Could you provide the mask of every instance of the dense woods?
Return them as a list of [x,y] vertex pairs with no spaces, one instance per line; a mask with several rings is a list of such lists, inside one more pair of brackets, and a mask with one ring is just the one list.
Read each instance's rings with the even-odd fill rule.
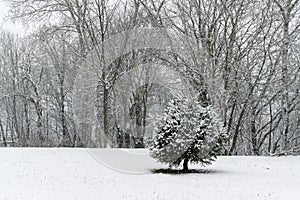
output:
[[[34,27],[31,34],[22,37],[2,31],[0,37],[0,146],[84,147],[145,148],[149,143],[153,129],[152,123],[175,94],[190,92],[195,93],[204,106],[211,105],[218,110],[223,125],[229,138],[225,146],[227,155],[266,155],[299,154],[300,150],[300,34],[300,0],[210,0],[50,0],[46,1],[34,0],[5,0],[11,9],[10,14],[11,20],[19,20]],[[171,33],[170,42],[176,47],[180,46],[180,52],[171,48],[160,48],[168,40],[157,36],[158,44],[153,48],[154,42],[133,48],[126,48],[127,41],[142,37],[133,34],[146,29],[145,34],[158,29]],[[121,54],[113,55],[112,51],[117,51],[117,44],[124,48]],[[143,34],[146,42],[150,36]]]

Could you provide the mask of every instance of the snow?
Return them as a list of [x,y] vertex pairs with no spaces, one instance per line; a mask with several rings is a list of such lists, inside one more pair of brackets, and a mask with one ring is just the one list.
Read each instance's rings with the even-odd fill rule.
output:
[[[206,173],[196,174],[181,174],[177,175],[163,174],[152,174],[149,170],[164,167],[148,156],[147,150],[89,149],[79,149],[57,148],[52,149],[42,148],[1,148],[0,153],[1,162],[0,167],[0,199],[127,199],[149,199],[185,200],[194,199],[217,200],[226,199],[230,200],[243,199],[298,200],[300,196],[300,156],[280,157],[220,157],[211,166],[203,168]],[[196,169],[202,166],[191,166]]]
[[4,30],[12,33],[17,34],[20,36],[21,36],[25,35],[26,31],[25,28],[22,23],[17,21],[13,22],[12,21],[8,21],[8,17],[7,17],[9,10],[9,8],[6,3],[2,0],[0,0],[0,30]]

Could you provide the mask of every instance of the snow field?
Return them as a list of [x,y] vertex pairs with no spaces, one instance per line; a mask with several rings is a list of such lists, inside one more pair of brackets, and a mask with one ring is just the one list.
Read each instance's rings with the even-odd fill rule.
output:
[[110,200],[115,199],[141,199],[154,200],[158,199],[175,200],[190,200],[194,199],[207,200],[227,200],[247,199],[252,200],[257,199],[266,200],[300,200],[300,156],[278,157],[220,157],[210,166],[204,168],[195,164],[190,168],[203,169],[208,173],[194,174],[154,174],[149,170],[167,167],[156,162],[148,156],[147,150],[83,149],[53,148],[54,149],[40,148],[1,148],[0,153],[1,162],[0,167],[0,199],[96,199]]

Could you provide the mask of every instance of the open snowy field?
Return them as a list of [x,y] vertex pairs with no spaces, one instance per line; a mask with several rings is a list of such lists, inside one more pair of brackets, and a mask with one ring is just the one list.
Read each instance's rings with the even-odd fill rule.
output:
[[[0,167],[0,199],[93,199],[97,200],[102,199],[108,200],[115,199],[144,199],[187,200],[191,199],[216,200],[222,199],[235,200],[240,199],[300,200],[300,157],[221,157],[211,166],[204,168],[206,173],[196,174],[179,174],[175,175],[165,174],[152,174],[150,170],[165,167],[157,163],[148,156],[146,150],[117,150],[113,149],[103,150],[73,149],[50,149],[34,148],[30,149],[8,148],[1,148],[0,153],[1,162]],[[192,166],[192,168],[201,168],[201,166]]]

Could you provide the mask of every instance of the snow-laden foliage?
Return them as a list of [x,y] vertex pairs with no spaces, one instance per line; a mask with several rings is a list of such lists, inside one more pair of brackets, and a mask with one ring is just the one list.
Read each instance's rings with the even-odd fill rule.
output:
[[156,128],[154,132],[154,139],[150,148],[150,152],[151,156],[160,162],[174,166],[178,166],[182,161],[186,160],[195,163],[199,163],[203,165],[208,164],[215,160],[217,155],[222,154],[224,143],[226,136],[217,114],[215,110],[212,106],[202,107],[199,101],[192,98],[179,98],[171,101],[163,114],[156,123]]

